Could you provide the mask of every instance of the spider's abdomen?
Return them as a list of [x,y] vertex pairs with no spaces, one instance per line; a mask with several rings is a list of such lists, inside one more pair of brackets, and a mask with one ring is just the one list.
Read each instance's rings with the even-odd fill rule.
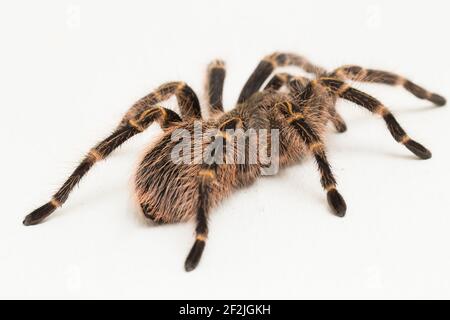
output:
[[[172,139],[173,129],[163,135],[145,154],[138,166],[134,179],[134,191],[138,202],[145,216],[157,223],[174,223],[188,220],[194,217],[198,208],[199,196],[199,173],[201,169],[201,163],[184,163],[180,161],[174,161],[172,153],[180,142]],[[211,185],[210,200],[210,206],[213,207],[237,188],[251,184],[259,176],[259,169],[258,165],[234,164],[217,166],[215,180]],[[197,146],[204,150],[208,144],[196,146],[193,142],[191,150],[194,156]],[[192,124],[187,124],[179,129],[185,129],[192,132]]]

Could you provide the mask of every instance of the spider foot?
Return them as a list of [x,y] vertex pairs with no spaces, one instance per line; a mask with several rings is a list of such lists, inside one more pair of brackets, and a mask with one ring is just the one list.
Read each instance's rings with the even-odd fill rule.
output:
[[337,190],[333,188],[333,189],[329,190],[327,194],[327,199],[330,206],[338,217],[344,217],[346,212],[347,207],[345,202],[342,196]]
[[407,148],[418,157],[422,159],[428,159],[432,157],[432,153],[427,149],[419,143],[411,139],[404,143],[405,147]]
[[205,241],[203,240],[197,239],[194,244],[185,262],[185,270],[188,272],[194,270],[197,266],[199,262],[203,252],[205,245]]
[[23,224],[26,226],[34,225],[39,223],[47,217],[53,212],[56,210],[57,206],[55,206],[52,202],[48,202],[31,213],[27,215],[23,221]]
[[438,106],[444,106],[446,103],[446,99],[443,97],[437,94],[432,93],[429,99],[429,100]]

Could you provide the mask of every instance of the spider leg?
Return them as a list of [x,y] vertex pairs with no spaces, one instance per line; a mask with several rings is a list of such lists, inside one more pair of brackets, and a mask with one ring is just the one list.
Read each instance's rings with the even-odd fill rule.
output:
[[347,126],[344,120],[337,111],[335,107],[331,108],[330,109],[330,114],[331,118],[330,119],[336,129],[339,133],[342,133],[346,131],[347,130]]
[[59,190],[54,194],[50,201],[27,215],[23,223],[26,225],[33,225],[38,223],[47,217],[65,202],[73,188],[79,183],[82,178],[92,167],[96,163],[104,159],[108,156],[117,148],[130,138],[146,129],[156,120],[164,130],[182,121],[176,112],[170,110],[162,107],[156,106],[154,104],[165,99],[168,99],[171,94],[176,94],[179,101],[184,102],[179,106],[185,117],[196,117],[200,115],[200,111],[195,93],[184,83],[176,82],[163,85],[153,92],[141,99],[133,105],[125,115],[119,125],[114,132],[91,149],[85,157]]
[[301,68],[307,72],[316,75],[316,77],[326,74],[326,70],[312,64],[304,57],[291,53],[280,53],[276,52],[263,58],[251,75],[245,84],[238,99],[238,103],[242,103],[259,90],[262,85],[277,67],[292,66],[296,66]]
[[210,115],[215,115],[220,114],[224,112],[223,105],[223,89],[225,77],[226,75],[225,62],[221,60],[214,60],[208,65],[207,72],[205,87],[205,92],[207,96],[207,103]]
[[121,121],[121,125],[126,123],[131,119],[132,119],[149,107],[155,105],[168,99],[174,95],[176,96],[180,110],[182,120],[195,119],[202,119],[200,104],[196,94],[185,82],[169,82],[160,86],[155,90],[146,96],[137,101],[127,112]]
[[[285,86],[289,89],[290,92],[302,92],[306,87],[310,81],[308,78],[300,76],[293,76],[287,73],[277,73],[271,78],[263,90],[278,90]],[[347,129],[346,123],[337,111],[334,104],[329,110],[330,114],[330,120],[335,127],[337,131],[341,133],[346,131]]]
[[389,72],[379,70],[367,69],[354,65],[347,66],[343,66],[334,70],[331,76],[343,80],[350,80],[364,82],[379,83],[394,86],[401,86],[418,98],[430,101],[439,106],[442,106],[446,104],[446,99],[438,94],[430,92],[407,79],[399,75]]
[[219,183],[217,177],[218,165],[217,160],[221,159],[226,166],[226,140],[229,138],[227,130],[234,130],[242,125],[242,120],[236,117],[226,120],[218,126],[218,132],[214,137],[214,141],[211,143],[219,143],[215,146],[222,146],[222,153],[216,153],[217,148],[213,148],[202,163],[197,177],[198,183],[198,206],[196,214],[196,230],[195,228],[196,237],[195,241],[185,261],[185,271],[191,271],[196,268],[199,262],[206,244],[206,240],[208,235],[208,226],[207,222],[209,211],[211,207],[211,195],[213,192],[213,187]]
[[331,78],[322,78],[317,81],[326,87],[335,94],[340,97],[365,108],[373,113],[381,116],[384,120],[389,131],[396,141],[402,144],[418,157],[422,159],[429,159],[432,155],[430,151],[420,144],[409,137],[397,121],[388,108],[375,98],[350,86],[343,81]]
[[206,244],[206,241],[208,233],[207,216],[210,205],[209,200],[210,202],[211,185],[216,181],[216,170],[215,166],[202,165],[203,168],[199,171],[198,180],[199,180],[198,195],[198,201],[199,205],[196,214],[196,230],[195,228],[196,237],[195,241],[185,261],[185,271],[191,271],[196,268],[199,262]]
[[289,102],[284,102],[277,104],[277,106],[286,118],[289,124],[294,127],[315,159],[319,171],[321,176],[321,184],[323,188],[327,193],[327,199],[330,206],[338,217],[342,217],[345,215],[347,206],[343,198],[336,188],[336,181],[327,158],[324,144],[320,136],[303,113],[300,107]]

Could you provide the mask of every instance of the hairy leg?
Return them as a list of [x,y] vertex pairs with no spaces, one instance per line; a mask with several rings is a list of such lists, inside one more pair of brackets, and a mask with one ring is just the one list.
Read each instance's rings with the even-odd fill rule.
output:
[[[318,80],[319,84],[323,85],[336,95],[363,107],[373,113],[382,117],[386,124],[389,131],[396,141],[402,144],[413,153],[421,159],[428,159],[432,156],[431,152],[419,143],[409,137],[403,128],[402,128],[388,108],[383,105],[379,100],[367,94],[352,87],[343,81],[332,78],[322,78]],[[314,82],[314,86],[318,84]]]
[[313,74],[317,77],[326,74],[326,70],[310,63],[306,58],[292,53],[274,53],[267,56],[260,62],[247,81],[242,90],[237,103],[242,103],[261,88],[262,85],[277,67],[294,66],[301,68],[307,72]]
[[[112,152],[126,141],[135,135],[143,131],[155,121],[159,122],[163,129],[167,128],[177,123],[182,121],[178,114],[168,109],[153,105],[154,97],[166,97],[165,91],[175,86],[171,85],[169,86],[162,86],[152,93],[138,101],[125,115],[120,124],[114,131],[114,132],[91,149],[58,191],[52,196],[51,200],[28,215],[23,222],[26,225],[33,225],[42,221],[64,203],[73,189],[80,181],[85,174],[92,168],[94,164],[108,157]],[[184,108],[186,116],[188,111]]]
[[223,105],[223,90],[224,82],[226,74],[225,65],[224,61],[220,60],[215,60],[208,65],[207,73],[207,77],[205,85],[205,92],[207,96],[207,103],[210,115],[220,114],[224,112]]
[[321,138],[314,128],[310,121],[302,111],[301,107],[290,102],[286,102],[280,103],[277,106],[284,115],[290,125],[294,127],[315,159],[318,170],[321,176],[321,184],[323,188],[327,193],[327,199],[329,204],[333,211],[337,216],[342,217],[345,215],[347,207],[345,201],[336,188],[336,181],[327,158],[324,144]]
[[390,72],[379,70],[369,69],[365,69],[359,66],[353,65],[349,65],[347,66],[343,66],[333,71],[330,77],[335,77],[341,80],[350,80],[364,82],[377,83],[395,86],[401,86],[418,98],[430,101],[439,106],[442,106],[446,104],[446,99],[438,94],[430,92],[422,87],[399,75]]

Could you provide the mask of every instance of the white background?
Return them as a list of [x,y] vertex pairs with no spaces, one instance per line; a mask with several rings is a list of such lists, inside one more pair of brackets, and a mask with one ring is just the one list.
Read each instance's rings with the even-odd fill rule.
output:
[[311,159],[281,172],[278,176],[261,179],[252,187],[236,193],[213,212],[210,221],[210,238],[199,267],[192,273],[183,272],[183,262],[193,242],[194,223],[154,227],[142,223],[131,200],[130,178],[139,155],[160,129],[154,128],[129,142],[89,173],[64,206],[40,226],[24,227],[21,223],[25,214],[47,201],[93,144],[105,137],[132,103],[165,81],[186,80],[202,97],[205,65],[217,56],[226,60],[225,105],[231,110],[246,79],[262,57],[276,50],[294,51],[329,69],[350,63],[397,72],[438,93],[450,98],[450,52],[447,36],[450,29],[448,1],[173,1],[53,1],[3,1],[0,5],[0,88],[1,129],[0,298],[404,298],[450,298],[449,146],[448,107],[437,108],[397,88],[358,84],[359,88],[376,95],[391,108],[410,135],[431,149],[434,158],[421,162],[391,138],[382,121],[350,103],[340,102],[338,108],[349,125],[346,134],[336,134],[331,128],[328,140],[329,156],[348,206],[347,217],[340,219],[331,214],[319,182],[319,176]]

